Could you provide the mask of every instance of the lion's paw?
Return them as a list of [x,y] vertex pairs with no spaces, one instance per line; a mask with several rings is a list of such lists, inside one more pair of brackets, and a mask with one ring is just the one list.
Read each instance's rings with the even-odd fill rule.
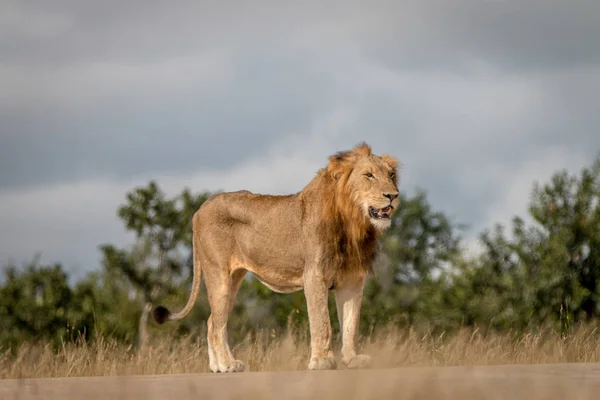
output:
[[238,360],[233,360],[233,361],[223,364],[221,364],[216,368],[211,367],[212,372],[219,373],[217,372],[224,373],[243,372],[245,368],[244,364],[242,361]]
[[243,372],[245,368],[245,366],[243,362],[239,360],[234,360],[228,367],[227,372]]
[[337,363],[334,357],[326,357],[322,358],[311,359],[308,365],[308,370],[333,370],[337,369]]
[[352,358],[351,359],[346,361],[345,359],[344,363],[348,369],[361,369],[370,367],[372,363],[372,357],[368,355],[364,354],[360,354],[362,355],[357,355]]

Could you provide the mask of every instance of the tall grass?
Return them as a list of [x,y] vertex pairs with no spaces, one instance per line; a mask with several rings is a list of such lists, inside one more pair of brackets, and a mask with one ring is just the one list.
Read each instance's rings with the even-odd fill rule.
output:
[[[485,332],[475,329],[463,329],[453,334],[441,335],[420,334],[411,329],[405,330],[388,327],[361,340],[360,350],[374,357],[374,367],[476,365],[588,362],[600,362],[600,333],[594,326],[574,328],[569,334],[561,334],[551,331],[520,334]],[[47,344],[23,344],[17,348],[0,351],[0,378],[67,377],[88,376],[164,374],[209,372],[207,351],[205,339],[161,340],[150,340],[143,349],[136,349],[105,338],[101,337],[90,343],[80,340],[65,344],[57,351]],[[269,332],[260,332],[231,347],[235,356],[246,364],[246,370],[259,371],[304,370],[307,366],[309,354],[309,342],[307,334],[295,334],[290,332],[278,337]],[[336,351],[340,344],[336,339],[335,345]]]

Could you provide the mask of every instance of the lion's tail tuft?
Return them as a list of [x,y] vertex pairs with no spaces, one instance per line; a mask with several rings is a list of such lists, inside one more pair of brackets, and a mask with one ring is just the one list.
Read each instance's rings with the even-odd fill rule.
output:
[[159,325],[164,323],[169,320],[169,319],[171,315],[170,311],[165,307],[163,306],[158,306],[153,310],[152,314],[153,320]]

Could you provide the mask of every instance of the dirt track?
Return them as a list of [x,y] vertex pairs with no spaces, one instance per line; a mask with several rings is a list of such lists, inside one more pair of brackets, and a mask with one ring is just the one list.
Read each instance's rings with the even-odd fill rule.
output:
[[600,399],[600,364],[555,364],[551,365],[528,365],[460,367],[414,368],[324,371],[314,372],[303,371],[283,372],[248,372],[228,375],[198,374],[146,376],[4,380],[0,384],[0,400],[48,399],[133,399],[137,400],[174,399],[178,400],[195,399],[308,399],[312,397],[319,399],[492,399]]

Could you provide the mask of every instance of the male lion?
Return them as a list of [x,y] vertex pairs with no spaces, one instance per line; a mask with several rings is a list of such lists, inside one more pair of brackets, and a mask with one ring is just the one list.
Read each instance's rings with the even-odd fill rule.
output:
[[192,308],[197,297],[203,271],[211,313],[207,321],[208,329],[207,339],[210,368],[212,372],[236,372],[244,370],[244,364],[233,357],[228,344],[227,323],[238,290],[247,271],[251,272],[265,285],[275,292],[288,293],[303,289],[306,297],[311,341],[311,353],[308,370],[335,369],[337,365],[330,346],[332,333],[328,305],[328,290],[334,290],[342,337],[342,362],[349,368],[362,368],[371,365],[371,356],[357,354],[355,350],[364,282],[371,269],[376,250],[378,235],[391,224],[391,215],[399,206],[397,175],[398,162],[390,155],[375,156],[368,144],[362,143],[350,151],[341,152],[329,157],[328,166],[319,170],[314,179],[298,193],[289,195],[260,195],[245,191],[217,194],[206,201],[193,216],[193,287],[187,303],[180,312],[172,314],[163,306],[155,307],[153,317],[158,324],[183,318]]

